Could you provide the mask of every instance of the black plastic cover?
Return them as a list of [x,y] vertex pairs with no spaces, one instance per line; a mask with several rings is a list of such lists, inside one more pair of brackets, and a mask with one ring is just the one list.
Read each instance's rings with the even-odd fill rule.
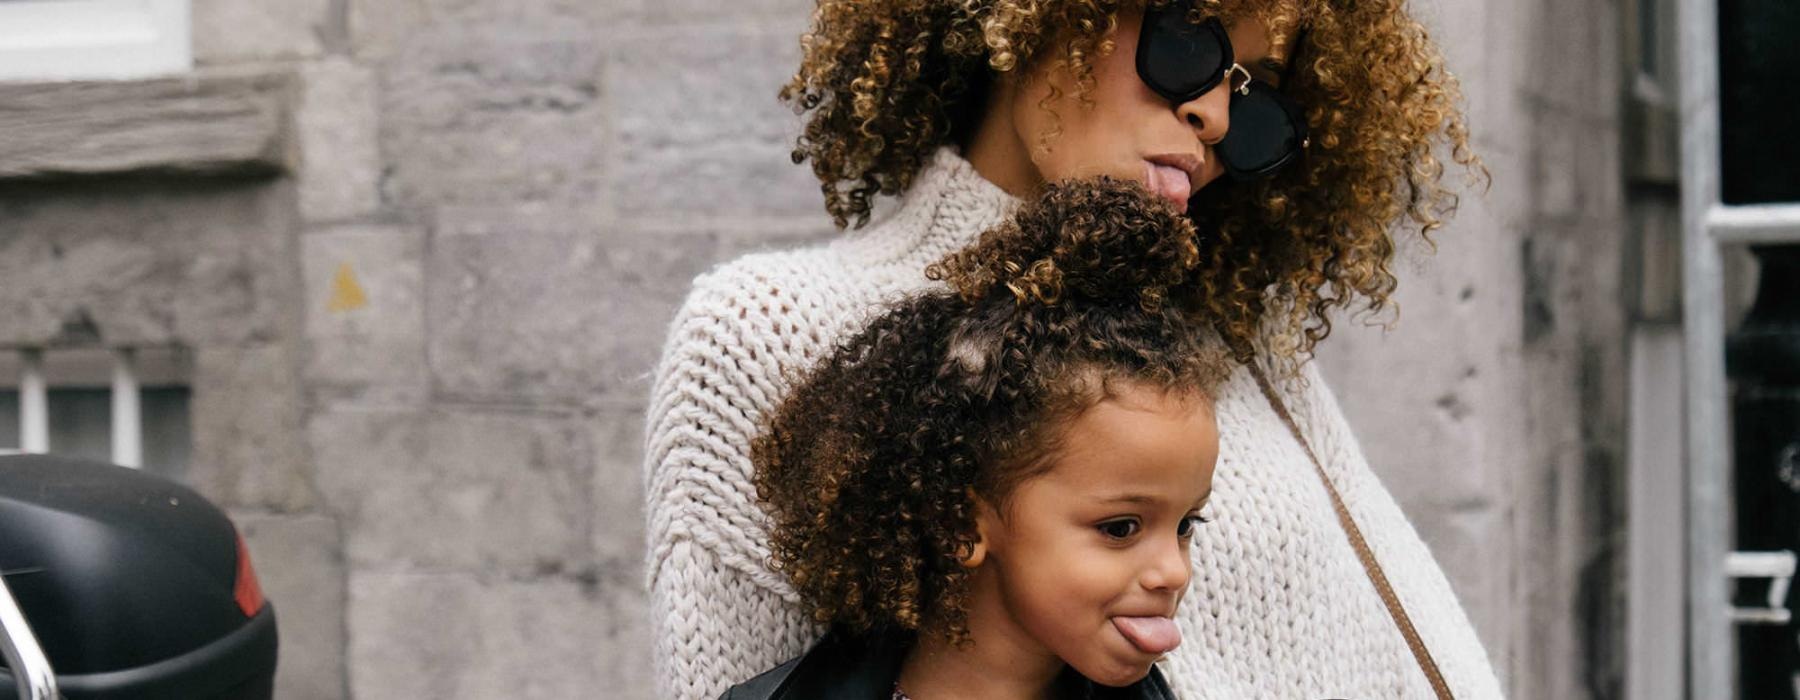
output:
[[[96,692],[121,684],[164,687],[172,696],[214,697],[190,685],[195,682],[218,689],[272,676],[277,651],[273,611],[267,605],[254,617],[246,615],[234,599],[238,552],[236,529],[223,513],[189,488],[154,475],[112,465],[40,455],[0,456],[0,569],[70,698],[79,696],[84,685]],[[168,687],[174,676],[189,678],[187,689]],[[0,689],[0,698],[12,694],[8,686]]]

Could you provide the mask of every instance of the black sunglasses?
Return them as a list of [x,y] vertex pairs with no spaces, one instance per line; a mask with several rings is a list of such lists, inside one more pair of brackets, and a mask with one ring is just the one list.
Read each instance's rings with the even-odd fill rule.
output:
[[1246,70],[1236,63],[1228,35],[1218,18],[1208,18],[1198,24],[1189,20],[1192,10],[1191,0],[1178,0],[1147,9],[1138,41],[1135,65],[1141,80],[1156,93],[1176,104],[1194,100],[1231,78],[1230,129],[1215,149],[1227,173],[1235,179],[1251,179],[1269,175],[1295,160],[1309,142],[1304,115],[1296,103],[1272,86],[1252,80]]

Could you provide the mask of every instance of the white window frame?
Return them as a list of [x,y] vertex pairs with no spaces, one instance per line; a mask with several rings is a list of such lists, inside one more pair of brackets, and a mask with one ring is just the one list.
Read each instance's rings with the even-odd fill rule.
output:
[[1734,552],[1731,430],[1725,361],[1725,299],[1723,248],[1753,244],[1800,244],[1800,203],[1728,205],[1721,201],[1718,4],[1716,0],[1676,0],[1678,13],[1679,97],[1681,124],[1681,186],[1683,229],[1684,438],[1687,473],[1679,491],[1686,496],[1688,698],[1738,698],[1735,626],[1747,617],[1732,606],[1731,593],[1735,579],[1792,577],[1793,566]]
[[0,0],[0,82],[135,79],[186,73],[192,69],[190,0]]

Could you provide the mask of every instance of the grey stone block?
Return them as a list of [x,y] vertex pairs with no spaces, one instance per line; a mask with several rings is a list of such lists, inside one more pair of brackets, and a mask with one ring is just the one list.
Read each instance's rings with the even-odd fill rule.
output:
[[316,515],[286,516],[235,512],[232,516],[248,546],[259,583],[267,599],[275,606],[280,637],[280,656],[276,674],[275,696],[286,700],[334,700],[346,697],[345,676],[345,603],[347,583],[338,528],[333,518]]
[[264,342],[279,335],[294,298],[287,191],[277,185],[176,182],[111,184],[105,189],[47,184],[12,187],[0,205],[5,234],[0,240],[0,344],[33,345],[98,342],[115,346],[184,344],[189,346]]
[[629,402],[604,407],[596,411],[593,422],[596,463],[592,487],[594,549],[602,566],[635,580],[644,558],[643,414],[645,409],[641,402]]
[[358,698],[432,698],[436,700],[485,700],[489,698],[651,698],[652,689],[645,599],[635,580],[550,578],[519,581],[459,573],[399,573],[359,572],[350,577],[351,693]]
[[729,22],[738,25],[750,21],[762,20],[761,25],[785,32],[796,41],[807,26],[807,21],[817,3],[813,0],[746,0],[742,2],[718,3],[705,0],[640,0],[643,6],[634,13],[641,21],[663,23],[716,24]]
[[250,347],[202,347],[197,349],[190,405],[194,444],[192,460],[187,474],[189,483],[209,498],[228,507],[268,509],[284,513],[309,509],[317,500],[303,436],[303,401],[297,357],[281,344]]
[[1617,95],[1605,95],[1591,86],[1621,84],[1618,33],[1613,30],[1620,21],[1615,7],[1600,3],[1578,2],[1544,2],[1527,4],[1539,14],[1527,29],[1533,50],[1521,51],[1520,64],[1527,70],[1519,88],[1536,102],[1554,105],[1588,118],[1610,118],[1617,115],[1622,102]]
[[651,219],[751,216],[823,217],[822,198],[809,168],[793,165],[789,157],[800,122],[775,94],[798,65],[797,33],[786,31],[751,33],[716,28],[694,29],[656,28],[621,38],[611,49],[607,81],[617,114],[615,133],[618,151],[609,187],[617,209],[627,217]]
[[363,59],[375,59],[389,55],[405,44],[429,23],[426,0],[346,0],[349,42],[356,56]]
[[374,74],[368,69],[339,56],[308,64],[302,71],[302,95],[295,121],[300,155],[297,177],[301,214],[310,221],[334,221],[370,214],[379,207],[381,160],[378,139],[379,114]]
[[278,3],[255,0],[192,0],[192,38],[195,61],[202,64],[278,59],[310,58],[323,54],[326,38],[337,30],[333,20],[333,0],[284,0]]
[[708,234],[680,235],[607,234],[580,224],[499,216],[484,223],[465,216],[456,221],[440,221],[427,268],[429,354],[435,390],[444,396],[473,400],[585,401],[597,395],[643,396],[670,318],[687,291],[689,281],[715,261],[716,238]]
[[454,409],[420,412],[371,410],[337,407],[314,413],[307,429],[324,496],[343,520],[349,560],[357,567],[387,566],[452,567],[501,572],[523,572],[577,570],[591,567],[593,557],[587,539],[591,514],[588,486],[593,471],[590,438],[578,417],[554,414],[482,412]]
[[358,57],[384,58],[403,49],[423,35],[447,26],[480,27],[484,33],[604,35],[610,28],[622,26],[629,31],[629,15],[639,10],[643,0],[607,0],[601,3],[582,0],[519,0],[515,2],[456,0],[347,0],[350,41]]
[[1588,213],[1597,203],[1591,201],[1593,191],[1601,185],[1583,176],[1583,162],[1600,149],[1599,140],[1592,138],[1593,129],[1565,111],[1556,109],[1538,110],[1534,121],[1546,127],[1533,138],[1529,151],[1532,168],[1530,186],[1533,213],[1542,218],[1567,220]]
[[280,172],[288,166],[287,124],[292,108],[292,74],[255,67],[202,70],[190,76],[154,80],[0,84],[0,103],[8,106],[0,115],[0,132],[9,135],[0,145],[0,178],[81,175],[134,172],[223,174]]
[[604,165],[602,136],[607,120],[601,97],[601,48],[584,34],[505,34],[489,28],[456,25],[422,34],[384,65],[382,73],[383,144],[390,175],[387,195],[402,206],[418,210],[442,204],[547,201],[589,204],[599,199]]
[[309,231],[301,244],[307,345],[306,378],[314,394],[327,393],[336,398],[373,399],[383,403],[419,404],[426,396],[423,257],[424,233],[418,228],[377,226],[349,226]]

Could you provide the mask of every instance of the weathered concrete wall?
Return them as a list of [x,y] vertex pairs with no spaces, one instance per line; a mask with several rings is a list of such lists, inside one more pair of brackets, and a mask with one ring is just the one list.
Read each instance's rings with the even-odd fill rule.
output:
[[1345,321],[1318,354],[1370,458],[1445,568],[1486,643],[1512,698],[1620,697],[1623,669],[1623,473],[1625,444],[1626,363],[1622,244],[1626,225],[1620,158],[1618,18],[1614,6],[1598,2],[1427,0],[1413,4],[1438,37],[1463,84],[1477,150],[1493,175],[1491,189],[1466,194],[1454,223],[1435,235],[1437,247],[1410,243],[1398,268],[1400,313],[1387,330]]
[[[40,344],[75,326],[107,343],[170,342],[193,350],[195,461],[186,477],[238,516],[283,626],[281,698],[649,697],[651,685],[642,561],[640,414],[665,324],[695,273],[745,252],[830,236],[811,177],[786,159],[795,120],[772,96],[794,65],[809,0],[726,3],[544,0],[195,0],[195,48],[203,70],[257,70],[284,77],[281,175],[247,178],[104,177],[0,186],[0,346]],[[1320,356],[1369,453],[1448,570],[1516,698],[1602,695],[1608,686],[1612,503],[1621,438],[1617,290],[1619,210],[1612,9],[1602,2],[1438,0],[1420,3],[1465,81],[1479,148],[1495,175],[1491,193],[1470,196],[1434,256],[1413,245],[1401,265],[1403,321],[1388,334],[1343,322]]]

